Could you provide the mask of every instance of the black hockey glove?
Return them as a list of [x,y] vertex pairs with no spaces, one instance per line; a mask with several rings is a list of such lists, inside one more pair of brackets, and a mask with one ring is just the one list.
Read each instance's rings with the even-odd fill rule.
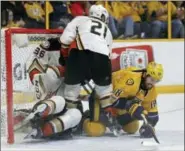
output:
[[64,49],[64,47],[60,52],[59,63],[60,65],[65,66],[66,65],[66,61],[68,57],[69,49],[67,48]]
[[139,131],[141,139],[142,138],[152,138],[153,136],[151,132],[151,126],[153,131],[155,134],[155,130],[154,129],[150,124],[150,128],[149,125],[143,124],[140,129]]
[[61,53],[59,59],[59,63],[61,66],[65,66],[66,62],[66,57],[65,59]]

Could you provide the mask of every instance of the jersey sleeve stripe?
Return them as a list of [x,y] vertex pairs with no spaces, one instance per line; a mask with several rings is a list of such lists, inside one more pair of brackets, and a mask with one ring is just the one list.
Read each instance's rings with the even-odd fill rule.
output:
[[79,34],[77,34],[76,40],[77,46],[79,50],[84,50],[84,46],[83,45]]
[[65,44],[61,42],[62,49],[63,48],[69,48],[70,46],[71,45]]

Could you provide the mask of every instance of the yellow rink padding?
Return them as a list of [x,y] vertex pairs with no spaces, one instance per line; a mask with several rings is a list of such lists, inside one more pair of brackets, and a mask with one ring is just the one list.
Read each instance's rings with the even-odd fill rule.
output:
[[184,85],[167,85],[165,86],[157,86],[157,91],[159,94],[174,93],[184,93]]
[[[13,100],[14,104],[26,104],[27,103],[28,104],[34,101],[35,100],[34,97],[35,99],[33,92],[14,92],[13,95]],[[5,105],[6,101],[6,96],[4,91],[1,95],[2,95],[1,98],[2,98],[1,105]]]
[[[159,94],[174,93],[184,93],[184,85],[167,85],[165,86],[157,86],[156,89],[157,87],[157,91]],[[81,95],[87,95],[87,92],[84,90],[82,90],[81,93]]]
[[[23,104],[30,103],[34,101],[34,96],[33,92],[14,92],[13,95],[14,104]],[[157,86],[157,92],[160,94],[168,94],[172,93],[170,94],[177,93],[184,93],[184,85],[168,85],[164,86]],[[6,101],[5,92],[2,93],[2,98],[1,105],[5,105],[5,99]],[[81,95],[83,96],[87,95],[86,91],[82,90],[84,91],[81,91]]]

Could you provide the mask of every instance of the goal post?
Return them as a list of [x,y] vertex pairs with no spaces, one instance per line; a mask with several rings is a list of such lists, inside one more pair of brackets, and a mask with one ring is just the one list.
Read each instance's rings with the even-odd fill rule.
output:
[[[1,32],[1,84],[1,111],[3,105],[5,106],[6,110],[4,115],[7,116],[4,120],[1,114],[1,125],[2,127],[2,122],[7,122],[7,124],[4,123],[5,127],[4,126],[6,133],[7,141],[9,144],[13,144],[15,140],[14,139],[15,137],[13,128],[14,126],[13,112],[14,108],[14,105],[15,97],[19,94],[16,92],[23,93],[25,89],[25,95],[21,95],[27,98],[26,93],[26,91],[30,92],[26,82],[29,82],[27,77],[29,77],[25,75],[28,73],[24,73],[26,78],[25,79],[21,81],[20,78],[15,79],[14,75],[13,66],[16,62],[22,61],[18,64],[22,64],[24,65],[29,53],[39,44],[46,39],[50,37],[50,35],[54,36],[58,36],[62,34],[62,30],[54,29],[44,30],[46,29],[31,29],[15,28],[5,29],[3,36],[2,33],[2,29]],[[20,99],[25,99],[20,96],[19,96],[17,100],[18,103]],[[20,46],[25,41],[26,45]],[[26,41],[25,35],[29,37]],[[19,73],[23,73],[20,70]],[[13,41],[18,41],[16,45],[16,42]],[[4,76],[4,80],[3,82],[3,78]],[[30,91],[31,93],[31,89],[30,87]],[[2,96],[3,92],[4,96]],[[1,126],[1,130],[2,132],[2,128]]]

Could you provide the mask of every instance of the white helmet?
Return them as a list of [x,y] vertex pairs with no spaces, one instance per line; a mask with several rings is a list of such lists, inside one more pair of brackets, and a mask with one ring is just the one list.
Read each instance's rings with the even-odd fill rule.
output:
[[106,9],[101,5],[92,5],[90,8],[89,12],[89,16],[97,18],[106,23],[108,23],[108,19],[109,15]]

